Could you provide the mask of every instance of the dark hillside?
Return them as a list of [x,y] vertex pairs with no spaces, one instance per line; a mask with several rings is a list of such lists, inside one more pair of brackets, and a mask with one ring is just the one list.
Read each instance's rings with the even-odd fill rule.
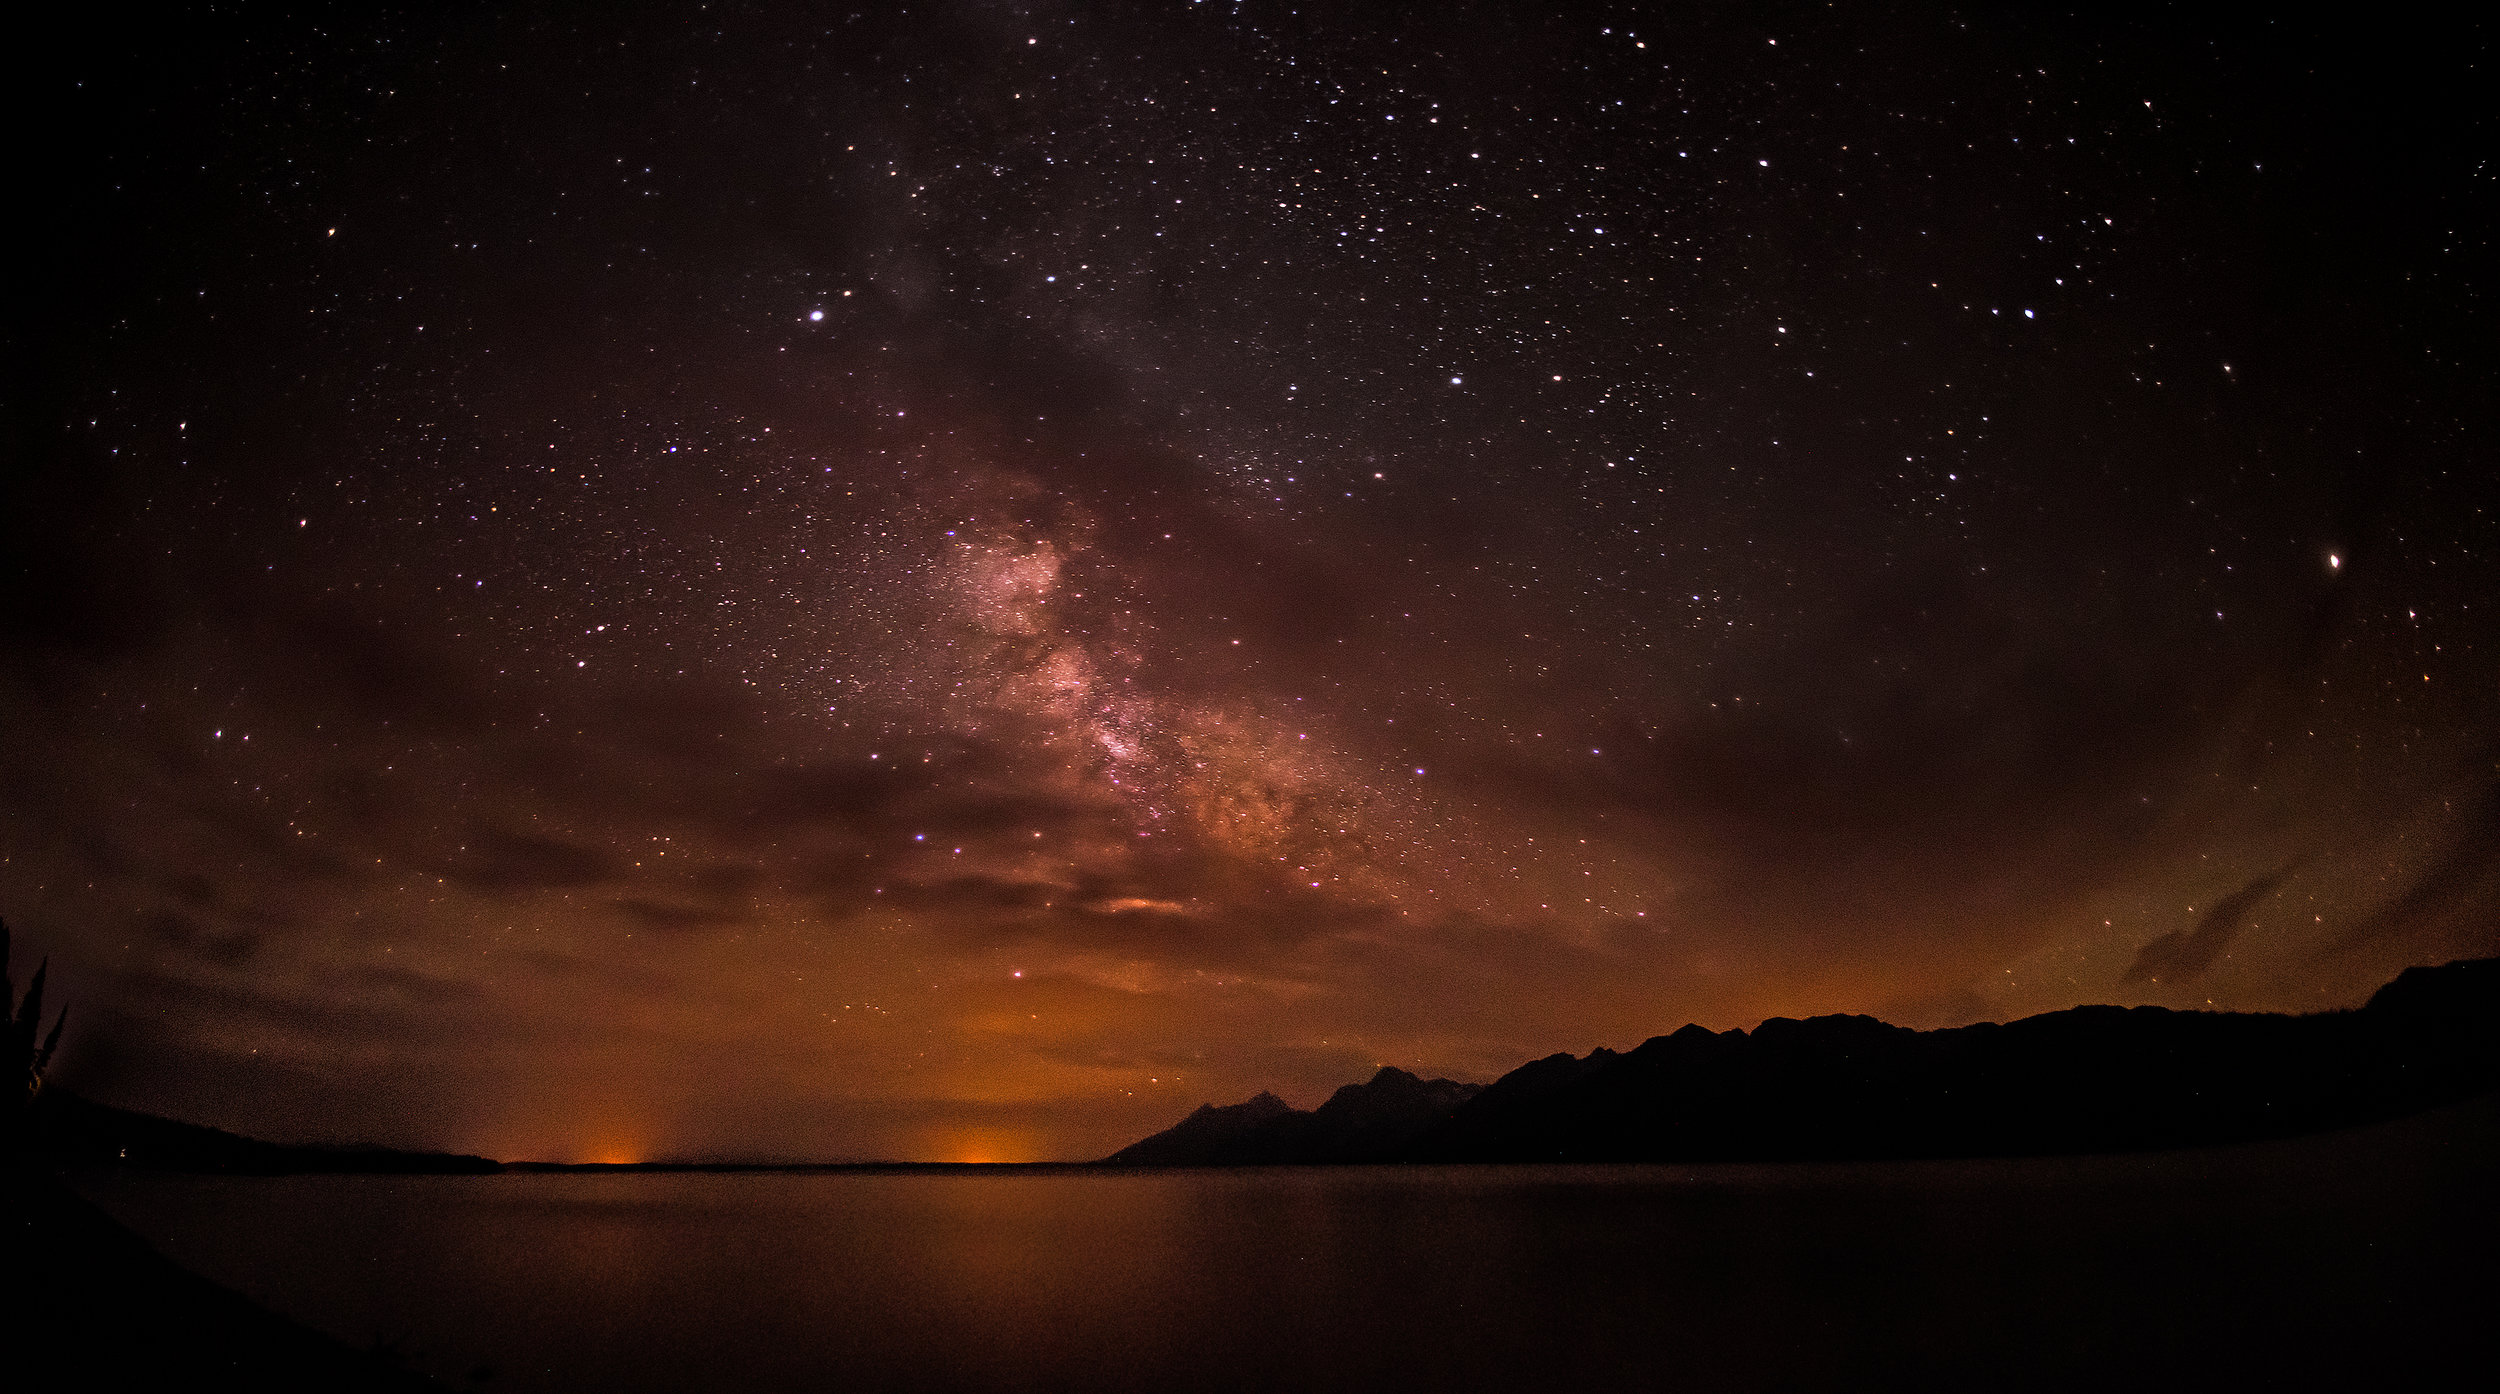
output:
[[2299,1016],[2088,1006],[2001,1023],[1921,1033],[1862,1016],[1770,1019],[1750,1032],[1687,1026],[1628,1051],[1552,1056],[1520,1067],[1480,1090],[1386,1070],[1366,1085],[1348,1086],[1313,1114],[1266,1108],[1253,1123],[1239,1110],[1208,1110],[1109,1159],[1126,1163],[1785,1161],[2114,1152],[2196,1146],[2290,1136],[2400,1117],[2500,1088],[2500,959],[2409,969],[2358,1010]]
[[54,1165],[115,1164],[162,1170],[268,1175],[312,1173],[484,1173],[499,1170],[499,1163],[482,1157],[356,1146],[294,1146],[278,1144],[97,1103],[57,1087],[40,1094],[33,1107],[32,1150],[36,1157]]

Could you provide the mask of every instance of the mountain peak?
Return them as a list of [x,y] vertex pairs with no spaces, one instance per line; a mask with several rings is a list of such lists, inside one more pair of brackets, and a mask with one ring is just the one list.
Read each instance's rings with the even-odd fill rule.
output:
[[1443,1121],[1483,1087],[1444,1079],[1426,1080],[1395,1066],[1383,1066],[1366,1082],[1343,1085],[1315,1112],[1296,1111],[1268,1091],[1240,1104],[1223,1107],[1203,1105],[1173,1127],[1111,1155],[1109,1162],[1136,1165],[1228,1165],[1381,1160]]
[[2403,1116],[2500,1087],[2500,958],[2408,969],[2358,1010],[2296,1016],[2086,1005],[2001,1024],[1919,1032],[1858,1014],[1766,1019],[1751,1032],[1687,1025],[1624,1053],[1556,1054],[1524,1064],[1487,1086],[1431,1079],[1388,1065],[1304,1113],[1265,1092],[1238,1106],[1199,1109],[1177,1126],[1112,1156],[1114,1163],[1178,1165],[1429,1162],[1797,1160],[2085,1153],[2193,1146],[2287,1136]]

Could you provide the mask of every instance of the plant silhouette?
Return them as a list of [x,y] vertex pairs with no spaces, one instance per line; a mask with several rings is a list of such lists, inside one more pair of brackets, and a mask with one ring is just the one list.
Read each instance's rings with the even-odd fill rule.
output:
[[0,1101],[0,1145],[12,1157],[23,1149],[34,1102],[41,1091],[45,1071],[59,1045],[66,1019],[66,1006],[56,1014],[51,1030],[37,1043],[49,959],[39,964],[22,999],[16,999],[14,983],[9,973],[10,934],[5,920],[0,920],[0,1014],[5,1014],[5,1058],[0,1061],[11,1077],[4,1101]]

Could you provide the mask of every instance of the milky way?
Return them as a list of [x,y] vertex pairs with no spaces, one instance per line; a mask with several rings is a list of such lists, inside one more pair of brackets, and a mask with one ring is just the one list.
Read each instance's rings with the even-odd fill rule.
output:
[[283,1138],[361,1138],[525,1156],[1078,1157],[1263,1087],[1303,1103],[1382,1064],[1481,1080],[1537,1054],[1830,1010],[1935,1026],[2105,1000],[2272,1010],[2348,1005],[2403,964],[2491,950],[2494,830],[2489,113],[2471,105],[2486,38],[1994,16],[1176,3],[328,15],[261,7],[74,35],[18,84],[58,140],[31,174],[49,252],[11,317],[0,913],[55,964],[79,1016],[61,1078],[111,1100]]

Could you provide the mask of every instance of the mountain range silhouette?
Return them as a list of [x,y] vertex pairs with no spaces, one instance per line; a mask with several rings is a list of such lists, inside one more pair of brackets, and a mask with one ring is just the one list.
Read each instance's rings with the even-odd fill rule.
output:
[[1386,1161],[1396,1159],[1424,1130],[1451,1117],[1456,1110],[1483,1091],[1483,1086],[1438,1079],[1427,1081],[1395,1067],[1383,1067],[1368,1083],[1343,1085],[1316,1111],[1296,1110],[1266,1091],[1243,1103],[1224,1107],[1203,1106],[1173,1128],[1131,1145],[1106,1160],[1113,1163],[1143,1165],[1272,1164]]
[[1687,1026],[1630,1050],[1547,1056],[1481,1087],[1384,1068],[1367,1083],[1346,1085],[1316,1111],[1295,1110],[1269,1092],[1230,1107],[1209,1107],[1104,1159],[1114,1165],[1211,1166],[1344,1163],[1778,1161],[2031,1155],[2149,1150],[2276,1138],[2396,1118],[2500,1088],[2500,958],[2407,969],[2359,1009],[2304,1015],[2183,1012],[2157,1007],[2084,1006],[2009,1022],[1921,1032],[1860,1015],[1767,1019],[1750,1032]]

